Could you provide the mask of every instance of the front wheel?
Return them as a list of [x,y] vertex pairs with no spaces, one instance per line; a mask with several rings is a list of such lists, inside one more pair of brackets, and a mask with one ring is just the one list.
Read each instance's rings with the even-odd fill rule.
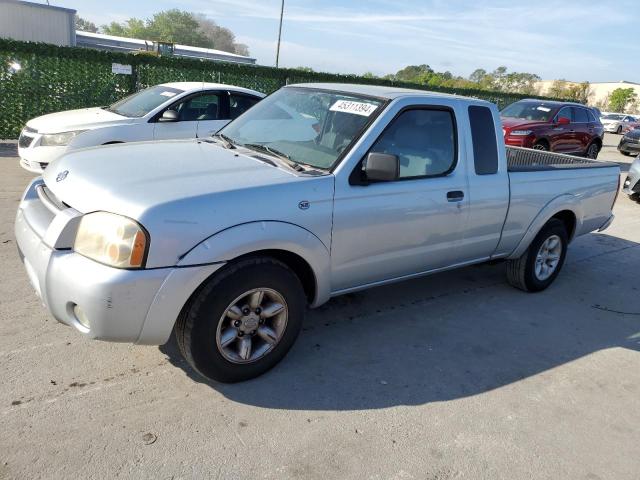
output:
[[541,230],[520,258],[507,261],[507,280],[512,286],[528,292],[536,292],[546,289],[556,278],[564,264],[568,242],[568,236],[564,223],[557,219],[551,219]]
[[622,132],[622,126],[618,126],[617,131],[616,129],[616,134],[621,134]]
[[210,279],[191,301],[176,324],[176,336],[181,353],[194,369],[207,378],[221,382],[232,383],[257,377],[273,367],[286,355],[300,332],[306,306],[306,299],[300,280],[286,265],[271,257],[246,258],[230,265]]
[[619,151],[625,156],[631,156],[631,153],[629,152],[623,151]]

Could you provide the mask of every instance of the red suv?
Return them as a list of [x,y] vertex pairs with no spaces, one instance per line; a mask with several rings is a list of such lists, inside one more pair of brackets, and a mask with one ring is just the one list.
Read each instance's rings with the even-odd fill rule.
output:
[[583,105],[575,103],[560,102],[526,99],[514,103],[506,107],[501,113],[501,117],[505,142],[508,145],[583,156],[595,159],[603,145],[604,128],[594,111]]

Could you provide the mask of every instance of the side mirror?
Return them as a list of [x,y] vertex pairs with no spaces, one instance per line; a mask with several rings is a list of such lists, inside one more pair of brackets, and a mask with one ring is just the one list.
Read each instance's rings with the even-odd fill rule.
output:
[[365,171],[367,181],[393,181],[399,179],[400,168],[400,164],[398,156],[390,154],[370,152],[367,157],[364,171]]
[[557,122],[559,126],[560,125],[567,125],[571,123],[570,119],[566,117],[560,117]]
[[179,117],[179,115],[177,111],[168,109],[170,110],[165,110],[162,115],[159,119],[160,122],[174,122],[178,121]]

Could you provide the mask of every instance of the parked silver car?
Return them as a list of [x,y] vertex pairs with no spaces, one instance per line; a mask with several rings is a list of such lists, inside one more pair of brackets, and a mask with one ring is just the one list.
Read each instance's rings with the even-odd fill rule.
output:
[[27,187],[17,213],[14,232],[30,280],[55,318],[94,339],[162,345],[175,329],[179,347],[189,363],[204,376],[229,383],[261,375],[284,357],[300,331],[306,306],[317,307],[337,295],[489,260],[506,259],[508,282],[523,290],[534,292],[548,288],[561,270],[570,240],[610,224],[620,173],[617,165],[525,149],[505,149],[497,106],[481,100],[389,87],[324,84],[290,85],[271,95],[224,128],[215,138],[100,147],[69,153],[57,160]]
[[602,124],[606,132],[621,134],[626,126],[636,122],[636,118],[629,115],[612,113],[613,114],[606,114],[600,118]]
[[47,114],[28,121],[19,138],[18,151],[21,166],[28,171],[39,174],[57,157],[75,149],[118,143],[152,140],[209,137],[263,98],[264,94],[240,87],[229,85],[200,82],[173,82],[150,87],[118,101],[109,106],[78,109]]

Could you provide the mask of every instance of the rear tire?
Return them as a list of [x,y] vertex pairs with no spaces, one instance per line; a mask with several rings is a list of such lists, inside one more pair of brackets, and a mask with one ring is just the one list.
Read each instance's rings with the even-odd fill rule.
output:
[[239,382],[259,376],[273,367],[286,355],[300,332],[306,308],[306,298],[299,278],[284,263],[269,257],[253,257],[228,266],[205,283],[188,304],[175,325],[177,342],[182,355],[195,370],[208,379],[229,383]]
[[508,283],[517,288],[529,292],[537,292],[546,289],[555,279],[561,270],[565,260],[568,242],[568,235],[564,223],[556,218],[549,220],[534,239],[526,251],[517,259],[507,261],[506,271]]

